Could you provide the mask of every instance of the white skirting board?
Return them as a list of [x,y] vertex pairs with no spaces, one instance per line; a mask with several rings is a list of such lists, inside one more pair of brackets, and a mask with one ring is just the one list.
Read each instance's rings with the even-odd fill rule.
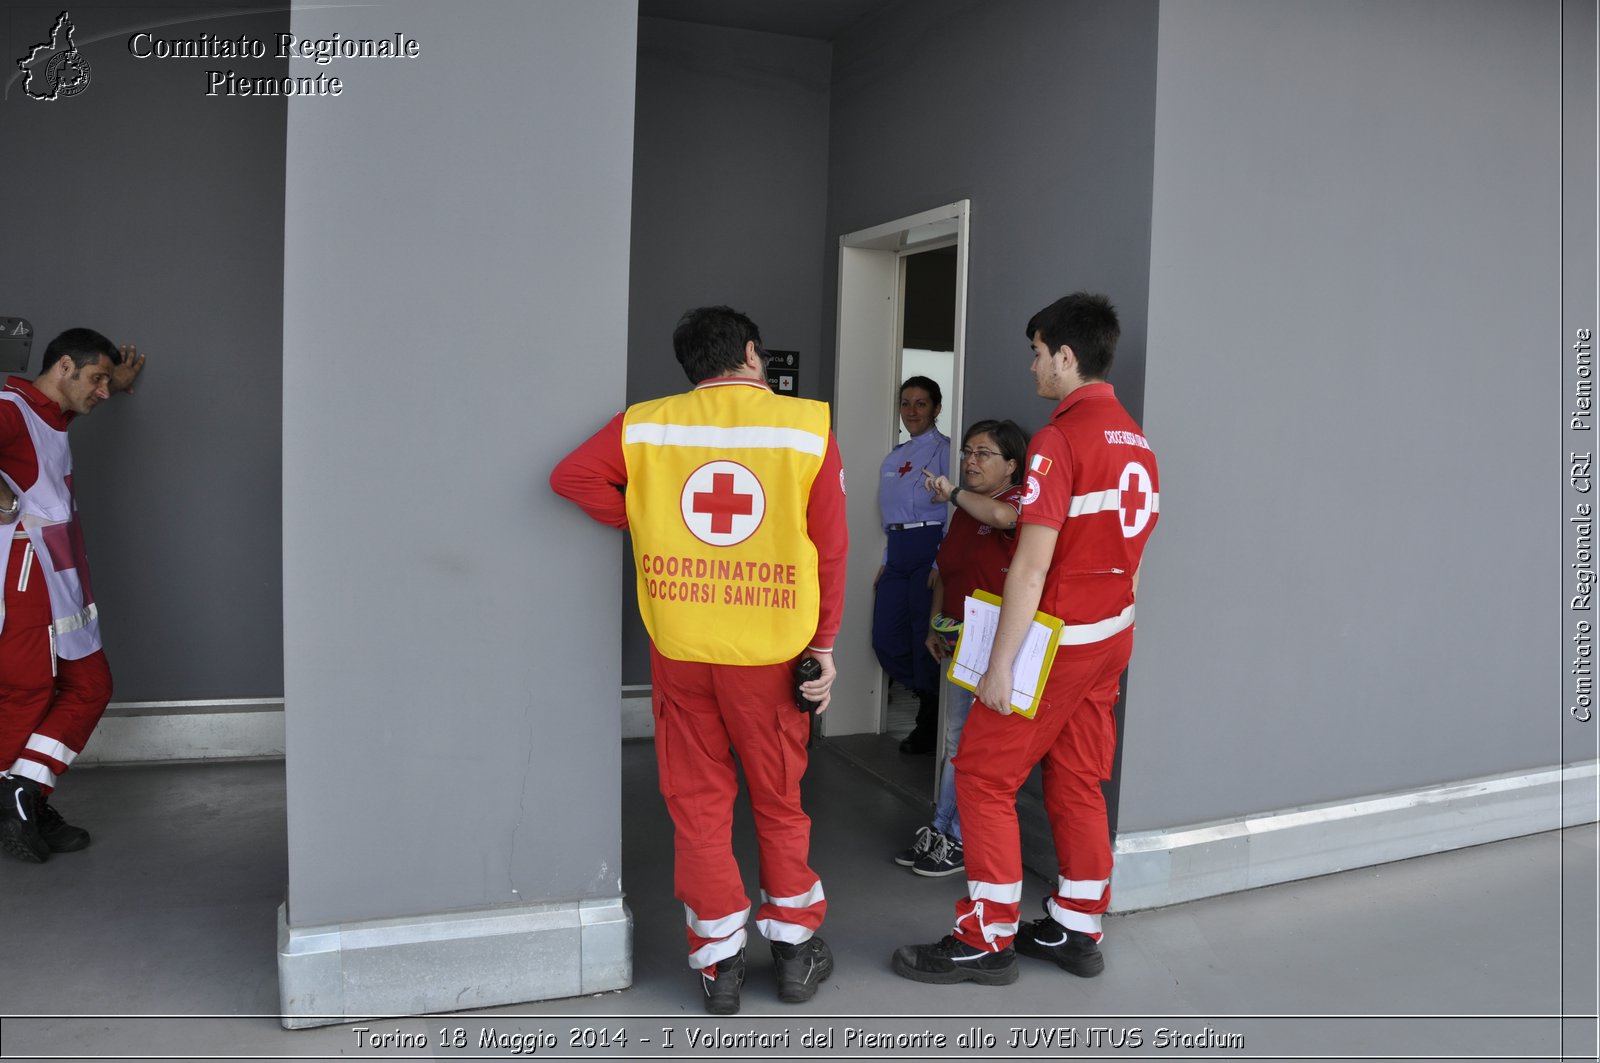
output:
[[1350,801],[1247,816],[1236,820],[1120,834],[1116,840],[1111,910],[1119,912],[1146,909],[1572,826],[1600,820],[1600,761],[1592,760],[1540,770],[1504,774]]
[[302,927],[288,926],[286,904],[279,909],[278,946],[281,1024],[292,1029],[378,1018],[430,1014],[592,994],[626,988],[632,983],[632,916],[620,897]]
[[[1238,819],[1119,834],[1116,840],[1112,911],[1140,910],[1556,829],[1600,819],[1600,761],[1591,760],[1564,766],[1497,775],[1343,802],[1256,814]],[[75,766],[215,759],[281,758],[284,754],[283,699],[231,699],[218,701],[113,703]],[[649,685],[621,687],[621,734],[624,739],[654,738]],[[1026,838],[1028,865],[1048,877],[1053,860],[1047,832]]]
[[622,686],[621,735],[622,739],[653,738],[655,733],[652,706],[652,688],[649,684],[639,685],[626,685]]
[[285,748],[283,698],[204,700],[200,701],[112,702],[74,766],[224,759],[283,758]]
[[[284,699],[278,698],[111,703],[77,761],[76,766],[235,759],[283,758],[285,749]],[[654,738],[654,726],[649,685],[621,687],[621,736],[625,739]]]

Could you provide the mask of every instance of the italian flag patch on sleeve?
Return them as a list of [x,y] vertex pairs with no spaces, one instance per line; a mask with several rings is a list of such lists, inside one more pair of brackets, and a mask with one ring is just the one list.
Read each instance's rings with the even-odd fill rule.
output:
[[1052,467],[1052,460],[1041,454],[1035,454],[1031,460],[1030,467],[1031,471],[1037,472],[1041,475],[1047,475]]

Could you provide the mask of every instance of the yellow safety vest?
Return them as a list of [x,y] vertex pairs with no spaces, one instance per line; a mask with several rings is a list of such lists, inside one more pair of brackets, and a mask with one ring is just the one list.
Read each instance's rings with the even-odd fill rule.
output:
[[830,417],[826,403],[772,394],[765,386],[718,380],[689,392],[631,406],[625,413],[623,447],[628,480],[625,500],[636,564],[638,599],[644,623],[657,649],[669,659],[736,665],[766,665],[795,659],[815,632],[820,600],[816,548],[807,534],[806,513],[811,487],[824,459]]

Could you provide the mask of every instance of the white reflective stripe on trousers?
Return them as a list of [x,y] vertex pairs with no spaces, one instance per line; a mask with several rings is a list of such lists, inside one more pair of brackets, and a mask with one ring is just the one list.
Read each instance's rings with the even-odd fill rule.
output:
[[996,939],[1002,936],[1012,937],[1016,935],[1019,925],[1017,921],[992,921],[985,919],[985,901],[976,901],[972,909],[964,916],[957,919],[956,927],[959,931],[963,919],[970,918],[975,920],[986,943],[991,946],[992,952]]
[[736,933],[723,939],[710,942],[689,955],[688,964],[691,968],[698,970],[736,954],[745,947],[747,936],[746,930],[741,927]]
[[1048,913],[1053,920],[1068,929],[1098,936],[1101,934],[1101,917],[1097,915],[1073,911],[1062,907],[1052,898],[1047,901],[1046,907]]
[[764,890],[760,891],[763,903],[785,908],[798,909],[808,908],[824,900],[825,896],[822,885],[819,878],[804,894],[786,897],[773,897]]
[[1058,878],[1057,895],[1070,899],[1083,900],[1098,900],[1104,895],[1104,891],[1109,885],[1109,880],[1072,880],[1064,878]]
[[57,774],[46,766],[36,761],[25,759],[19,759],[10,769],[9,774],[30,779],[44,786],[54,788],[57,781]]
[[30,736],[26,743],[26,749],[49,757],[69,767],[77,755],[71,748],[56,740],[35,733]]
[[1020,902],[1022,893],[1022,880],[1009,883],[992,883],[968,879],[968,893],[970,898],[975,901],[989,900],[998,902],[1015,904]]
[[800,924],[774,919],[758,919],[756,923],[757,929],[767,940],[793,944],[798,944],[807,940],[813,936],[813,930]]
[[716,939],[725,938],[744,926],[749,919],[750,910],[748,906],[739,911],[720,918],[708,920],[700,918],[689,906],[685,905],[685,915],[688,928],[699,937]]

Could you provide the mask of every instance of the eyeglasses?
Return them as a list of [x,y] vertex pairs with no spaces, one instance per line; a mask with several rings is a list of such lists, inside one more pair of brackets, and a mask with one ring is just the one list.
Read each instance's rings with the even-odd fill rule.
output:
[[984,461],[1001,456],[1000,452],[980,448],[976,449],[963,447],[959,450],[960,457],[964,460],[974,457]]

